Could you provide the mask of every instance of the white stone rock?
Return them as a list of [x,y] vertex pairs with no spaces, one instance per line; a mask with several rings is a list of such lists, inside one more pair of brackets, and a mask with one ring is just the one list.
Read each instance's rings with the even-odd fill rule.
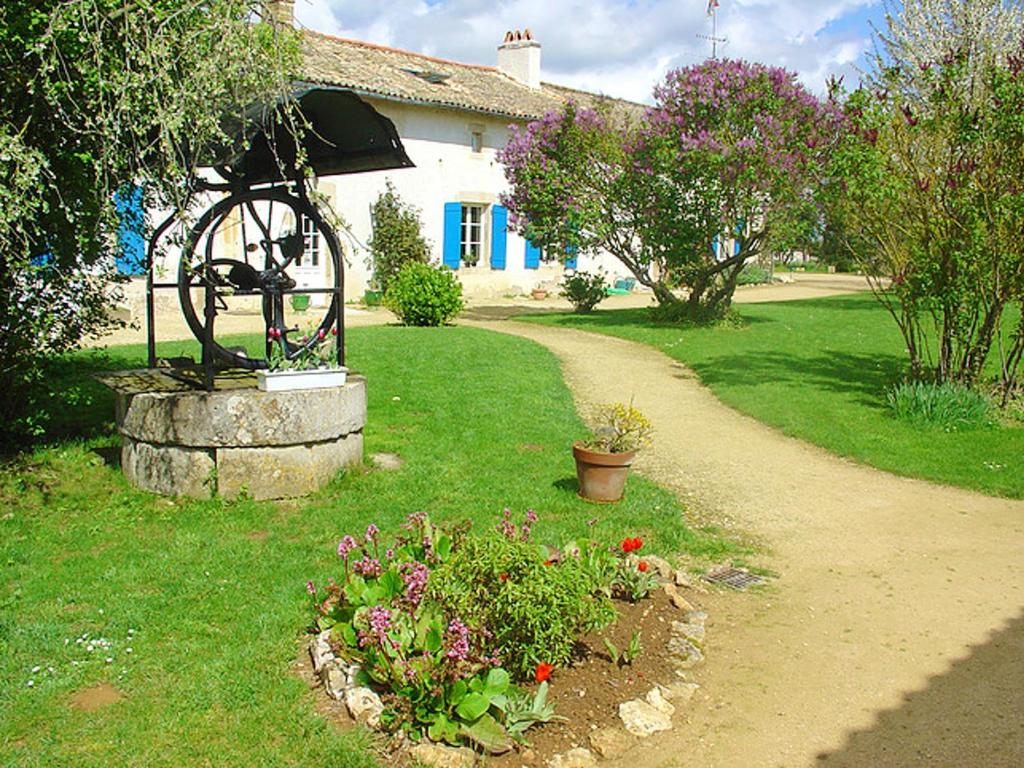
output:
[[431,742],[424,742],[415,745],[409,749],[409,754],[417,761],[432,768],[472,768],[476,760],[476,755],[471,749],[451,747]]
[[606,727],[592,732],[589,736],[589,742],[592,750],[604,759],[612,759],[621,755],[629,749],[635,742],[634,736],[618,728]]
[[670,717],[674,714],[675,708],[665,697],[660,687],[656,687],[649,690],[645,697],[646,702],[660,712]]
[[700,687],[698,684],[689,682],[677,682],[665,687],[664,695],[678,706],[683,705],[689,702]]
[[578,747],[561,754],[557,754],[547,762],[548,768],[594,768],[597,764],[597,759],[594,754],[585,748]]
[[688,573],[681,569],[677,569],[674,574],[674,582],[676,586],[687,588],[693,588],[693,581]]
[[336,700],[343,700],[349,686],[347,677],[344,666],[336,661],[327,663],[322,674],[325,688],[329,696]]
[[670,716],[659,710],[646,701],[639,699],[635,699],[619,704],[619,715],[627,731],[641,738],[645,738],[657,732],[671,729],[672,725]]
[[315,673],[319,674],[326,663],[334,659],[334,655],[329,642],[331,632],[329,629],[321,632],[310,642],[309,650],[312,664]]
[[383,711],[382,701],[376,693],[367,687],[353,687],[345,690],[345,702],[352,717],[358,722],[372,728],[377,728],[380,723],[380,717]]
[[673,661],[676,666],[683,669],[689,669],[703,661],[703,653],[698,647],[688,640],[678,637],[672,637],[669,642],[667,647],[670,654],[674,657]]
[[705,628],[703,624],[673,621],[671,625],[672,634],[692,641],[698,644],[703,644],[705,637]]
[[690,611],[694,610],[694,606],[687,601],[680,593],[677,587],[671,583],[666,583],[663,588],[675,607],[680,610],[686,611]]

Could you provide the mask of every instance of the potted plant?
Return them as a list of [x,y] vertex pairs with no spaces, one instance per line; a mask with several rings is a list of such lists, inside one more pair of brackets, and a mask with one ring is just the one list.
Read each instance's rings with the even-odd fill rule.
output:
[[294,311],[299,312],[306,312],[310,305],[310,296],[307,294],[292,294],[290,298],[290,302]]
[[597,409],[594,428],[589,439],[576,442],[573,447],[580,496],[587,500],[609,503],[619,501],[622,497],[629,470],[637,451],[649,444],[652,426],[649,420],[638,410],[631,405],[616,403],[602,405]]
[[289,356],[286,352],[287,345],[286,332],[272,326],[268,331],[268,337],[272,344],[268,370],[257,370],[257,382],[259,390],[268,392],[340,386],[345,383],[348,369],[334,363],[336,328],[332,328],[329,334],[322,328],[307,332],[298,340],[301,346]]

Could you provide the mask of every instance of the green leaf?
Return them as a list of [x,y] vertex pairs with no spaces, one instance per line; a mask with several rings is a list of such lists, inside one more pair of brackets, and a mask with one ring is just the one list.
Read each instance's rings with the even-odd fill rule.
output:
[[490,754],[501,754],[508,751],[512,748],[512,742],[504,728],[489,714],[485,714],[473,723],[462,723],[460,731],[475,744]]
[[456,744],[458,739],[459,729],[456,723],[452,722],[444,713],[436,713],[433,717],[433,722],[428,728],[428,735],[431,740],[436,741],[444,741],[451,744]]
[[501,668],[496,667],[491,669],[488,673],[485,684],[484,695],[490,698],[503,694],[508,688],[510,680],[507,672]]
[[427,633],[424,644],[425,649],[430,653],[435,653],[439,651],[443,644],[443,635],[439,626],[436,623],[430,627]]
[[452,706],[457,706],[464,698],[468,692],[468,687],[465,681],[460,679],[453,684],[449,693],[449,704]]
[[452,548],[452,541],[450,537],[442,534],[438,537],[433,546],[435,554],[443,561],[450,555]]
[[468,692],[456,708],[456,714],[462,719],[466,721],[474,721],[481,717],[488,709],[490,705],[490,698],[481,693],[475,692]]
[[400,595],[404,592],[404,583],[396,570],[390,569],[382,574],[379,578],[377,582],[384,591],[384,595],[387,602]]
[[347,647],[358,647],[358,635],[353,625],[351,624],[342,624],[344,625],[339,625],[341,636]]

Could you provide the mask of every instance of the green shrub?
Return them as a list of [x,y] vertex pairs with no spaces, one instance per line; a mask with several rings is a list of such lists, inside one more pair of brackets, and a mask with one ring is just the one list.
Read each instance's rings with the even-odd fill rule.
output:
[[432,573],[428,595],[476,631],[486,631],[493,635],[493,646],[498,649],[503,667],[519,680],[533,679],[538,665],[568,666],[575,642],[585,632],[608,625],[615,619],[615,613],[608,597],[610,587],[601,568],[590,567],[591,557],[565,557],[555,563],[545,548],[513,533],[467,537],[444,563]]
[[307,586],[318,630],[330,629],[331,647],[343,660],[360,665],[359,680],[380,690],[385,704],[383,725],[452,744],[469,743],[488,752],[503,752],[531,726],[554,719],[554,708],[546,702],[546,685],[530,696],[510,684],[510,672],[519,678],[543,683],[556,665],[567,665],[579,634],[608,623],[615,617],[609,598],[618,566],[609,548],[590,543],[556,562],[544,549],[530,542],[530,529],[538,517],[530,510],[521,524],[513,524],[507,509],[496,533],[470,534],[468,524],[444,529],[434,526],[423,512],[410,515],[398,535],[386,538],[373,523],[360,538],[347,534],[337,543],[343,577],[319,588],[311,581]]
[[373,233],[369,242],[370,254],[368,266],[372,269],[374,285],[381,293],[385,293],[394,279],[407,263],[427,263],[429,259],[429,246],[421,233],[422,225],[418,209],[408,205],[397,195],[392,184],[389,180],[386,189],[377,199],[371,209]]
[[603,273],[595,273],[578,272],[563,279],[560,295],[568,300],[573,304],[575,312],[580,313],[590,312],[607,294],[608,284]]
[[957,431],[985,426],[991,423],[992,405],[984,395],[965,387],[948,383],[939,384],[920,382],[904,382],[890,390],[887,395],[888,402],[896,417],[919,426],[941,428],[948,432]]
[[394,313],[404,325],[423,326],[439,326],[448,322],[463,309],[462,286],[452,271],[444,267],[436,268],[415,261],[404,265],[384,295],[384,305]]
[[768,270],[753,264],[749,264],[744,266],[737,279],[737,285],[758,285],[771,283],[772,278],[771,274]]

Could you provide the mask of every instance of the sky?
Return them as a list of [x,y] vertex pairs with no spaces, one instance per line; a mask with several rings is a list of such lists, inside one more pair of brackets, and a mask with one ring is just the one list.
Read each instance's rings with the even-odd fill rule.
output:
[[[529,28],[542,47],[542,80],[641,102],[651,102],[653,88],[670,69],[700,62],[711,54],[710,42],[697,36],[711,34],[712,27],[705,0],[422,0],[296,0],[295,13],[299,26],[339,36],[366,41],[468,63],[495,65],[496,50],[507,30]],[[820,94],[829,75],[843,75],[848,86],[855,84],[871,39],[871,23],[880,24],[885,16],[881,0],[718,0],[717,35],[727,41],[719,46],[719,57],[741,58],[794,69],[806,85]]]

